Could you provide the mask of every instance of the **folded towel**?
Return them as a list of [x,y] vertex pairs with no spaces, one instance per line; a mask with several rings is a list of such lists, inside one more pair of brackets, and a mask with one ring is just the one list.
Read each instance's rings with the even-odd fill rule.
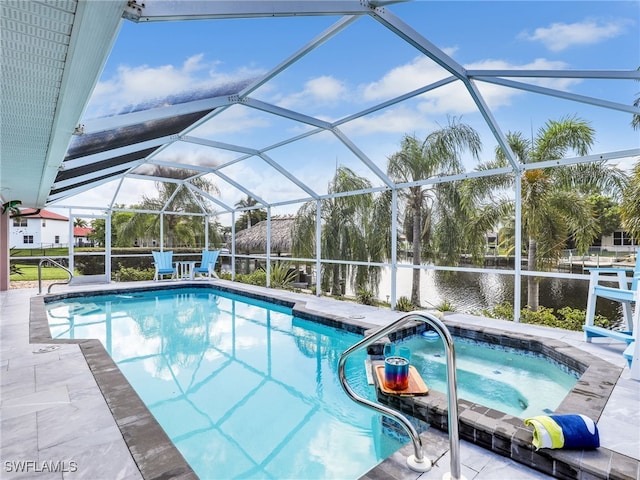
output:
[[537,449],[544,448],[556,449],[561,448],[588,449],[594,449],[600,447],[599,436],[597,426],[593,420],[584,415],[578,414],[572,415],[544,415],[528,418],[524,420],[525,425],[534,426],[533,439],[533,444]]

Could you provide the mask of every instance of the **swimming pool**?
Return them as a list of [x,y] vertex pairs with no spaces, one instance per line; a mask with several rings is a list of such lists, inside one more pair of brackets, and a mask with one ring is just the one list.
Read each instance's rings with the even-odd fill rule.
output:
[[[116,363],[174,443],[200,478],[350,478],[357,478],[402,446],[406,439],[383,427],[380,416],[355,405],[343,394],[336,375],[337,360],[341,352],[359,340],[360,336],[291,316],[289,308],[217,291],[197,288],[165,291],[150,291],[74,298],[47,304],[52,338],[96,338],[102,341]],[[363,354],[348,365],[350,381],[361,394],[372,398],[373,392],[366,379]]]
[[[125,293],[153,289],[174,290],[185,286],[183,282],[163,282],[159,285],[149,282],[141,285],[115,284],[94,292],[84,289],[31,298],[29,339],[32,344],[73,343],[79,346],[141,472],[149,479],[163,474],[168,478],[183,472],[188,475],[191,469],[131,387],[98,340],[52,338],[46,311],[47,302],[63,299],[74,301],[77,296],[103,294],[108,291]],[[556,338],[555,333],[538,335],[523,332],[516,324],[488,319],[467,318],[454,314],[443,319],[454,338],[466,338],[501,347],[515,348],[545,356],[579,373],[579,381],[554,413],[571,413],[579,411],[593,418],[600,418],[613,391],[614,381],[622,373],[622,368]],[[531,452],[531,437],[521,419],[483,406],[459,399],[460,437],[473,444],[551,475],[555,472],[600,472],[601,457],[568,456],[564,451]],[[314,300],[309,296],[221,281],[214,286],[199,281],[186,284],[197,288],[223,290],[290,306],[297,316],[362,335],[367,330],[381,324],[380,319],[399,318],[385,309],[373,309],[325,299]],[[448,420],[446,395],[432,388],[428,396],[411,398],[381,398],[378,392],[378,400],[430,424],[431,428],[424,433],[427,444],[440,442],[440,437],[432,432],[436,430],[447,431]],[[396,460],[385,460],[383,467],[374,467],[371,476],[386,476],[388,471],[398,472]],[[410,327],[402,336],[410,336],[420,332]]]

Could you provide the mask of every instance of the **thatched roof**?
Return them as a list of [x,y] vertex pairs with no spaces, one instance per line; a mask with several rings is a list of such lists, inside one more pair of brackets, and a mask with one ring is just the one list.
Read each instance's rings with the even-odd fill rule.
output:
[[[248,253],[253,252],[266,252],[267,226],[267,220],[258,223],[247,229],[237,232],[235,236],[236,244],[236,251]],[[290,216],[284,217],[271,217],[271,252],[280,254],[285,252],[290,253],[292,241],[292,230],[294,222],[294,217]]]

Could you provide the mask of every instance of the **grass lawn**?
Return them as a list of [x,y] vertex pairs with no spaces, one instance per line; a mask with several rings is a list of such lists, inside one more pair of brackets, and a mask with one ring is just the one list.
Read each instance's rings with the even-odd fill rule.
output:
[[[38,281],[38,267],[35,265],[31,265],[15,264],[22,274],[10,274],[10,281]],[[42,280],[51,280],[68,279],[68,273],[61,268],[53,267],[41,267]]]

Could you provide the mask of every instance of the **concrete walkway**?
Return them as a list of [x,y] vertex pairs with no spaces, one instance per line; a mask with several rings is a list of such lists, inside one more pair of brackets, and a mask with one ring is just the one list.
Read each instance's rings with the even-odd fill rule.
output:
[[30,298],[38,293],[36,289],[20,289],[0,292],[0,367],[1,469],[0,478],[66,479],[70,478],[135,480],[142,477],[105,400],[77,344],[29,344],[29,312]]
[[[0,293],[0,358],[1,478],[18,478],[57,479],[67,478],[108,479],[135,479],[143,477],[77,344],[29,344],[30,298],[38,294],[36,289],[15,289]],[[640,382],[629,379],[629,369],[625,368],[615,387],[598,424],[602,446],[635,459],[640,459]],[[622,344],[605,339],[587,345],[581,333],[456,314],[450,317],[459,322],[509,329],[560,340],[620,366],[626,363],[622,356]],[[550,477],[465,442],[461,442],[462,474],[468,479],[539,479]],[[382,325],[397,317],[397,312],[299,294],[268,290],[280,296],[306,302],[309,309],[323,311],[346,317],[359,318],[364,314],[367,322]],[[397,471],[384,474],[384,464],[377,472],[387,478],[436,479],[448,471],[448,455],[446,451],[431,471],[421,475],[406,472],[399,477]],[[444,434],[440,442],[427,448],[445,448],[447,440]],[[99,288],[115,288],[124,286],[111,284]],[[90,288],[83,285],[72,290]],[[61,286],[55,292],[63,291]]]

